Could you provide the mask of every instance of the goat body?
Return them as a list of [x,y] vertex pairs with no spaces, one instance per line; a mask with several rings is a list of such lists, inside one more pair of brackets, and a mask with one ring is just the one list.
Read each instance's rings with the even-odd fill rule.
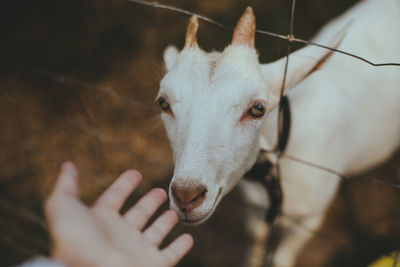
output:
[[[320,69],[292,88],[288,94],[292,110],[292,130],[286,154],[325,167],[347,176],[356,174],[370,168],[386,160],[400,144],[400,68],[395,66],[375,67],[345,55],[334,53]],[[276,255],[275,262],[286,265],[293,264],[296,253],[310,236],[309,232],[299,229],[293,223],[293,218],[313,230],[319,226],[328,205],[335,194],[340,179],[334,174],[283,157],[280,162],[282,178],[282,189],[284,193],[283,214],[291,218],[292,220],[282,218],[282,222],[287,228],[294,229],[287,239],[282,241]],[[339,30],[345,28],[345,35],[338,48],[376,62],[400,62],[400,1],[376,1],[370,0],[361,3],[325,27],[313,41],[322,44],[329,43],[329,39]],[[276,123],[277,111],[273,110],[267,119],[261,134],[261,142],[269,149],[276,139]],[[288,78],[296,72],[296,57],[304,58],[313,58],[313,49],[305,48],[291,55],[290,60]]]

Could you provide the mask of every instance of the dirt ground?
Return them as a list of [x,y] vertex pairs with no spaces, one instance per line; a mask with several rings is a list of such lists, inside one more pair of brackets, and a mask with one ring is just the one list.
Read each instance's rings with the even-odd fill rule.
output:
[[[142,172],[145,178],[138,191],[130,198],[130,203],[152,187],[160,186],[166,189],[173,170],[171,151],[154,101],[163,72],[162,51],[170,43],[182,48],[188,16],[120,0],[20,1],[4,0],[0,12],[0,53],[0,198],[0,266],[10,266],[36,255],[49,254],[50,244],[42,212],[42,204],[52,187],[61,163],[70,159],[77,164],[81,174],[81,196],[89,204],[123,171],[129,168],[136,168]],[[396,153],[388,162],[351,181],[343,183],[321,230],[303,251],[299,266],[365,266],[378,256],[400,248],[400,191],[365,181],[365,176],[399,183],[400,154]],[[237,189],[227,196],[209,221],[197,228],[189,228],[179,225],[170,238],[184,231],[192,233],[196,241],[195,246],[179,266],[240,266],[251,241],[244,228],[243,211],[248,208]],[[206,15],[226,25],[233,26],[247,5],[253,6],[257,19],[257,28],[287,35],[289,29],[290,1],[238,1],[220,0],[184,1],[173,0],[161,2]],[[297,37],[308,39],[325,23],[352,5],[356,1],[317,1],[306,0],[297,2],[294,29]],[[198,36],[200,46],[207,50],[222,50],[230,41],[232,32],[201,21]],[[283,56],[286,51],[286,42],[268,36],[256,35],[256,45],[262,62],[268,62]]]

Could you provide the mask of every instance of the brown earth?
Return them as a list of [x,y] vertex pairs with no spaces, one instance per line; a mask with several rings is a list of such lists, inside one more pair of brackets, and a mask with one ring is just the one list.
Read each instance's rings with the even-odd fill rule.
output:
[[[71,159],[77,164],[81,173],[81,197],[90,204],[122,171],[131,168],[139,169],[145,178],[137,193],[133,195],[131,201],[137,199],[140,194],[155,186],[167,187],[173,166],[170,149],[156,107],[153,102],[163,70],[161,57],[163,47],[172,43],[181,48],[188,16],[169,11],[159,10],[122,0],[102,1],[89,0],[51,1],[5,0],[0,11],[0,50],[0,208],[0,266],[10,266],[35,255],[49,253],[49,242],[41,207],[53,184],[61,162]],[[318,235],[304,251],[301,263],[305,266],[361,266],[378,255],[399,246],[399,212],[395,203],[399,203],[399,191],[363,181],[351,181],[342,185],[340,193],[327,218],[323,238]],[[240,266],[250,239],[244,232],[243,210],[247,208],[238,191],[233,191],[222,203],[213,217],[203,226],[188,229],[180,225],[172,236],[186,230],[194,234],[196,245],[180,266]],[[247,5],[252,5],[257,15],[257,28],[285,34],[289,31],[290,1],[180,1],[162,1],[206,15],[232,27]],[[295,25],[296,36],[308,39],[326,22],[350,6],[354,1],[307,1],[298,1],[296,8]],[[230,42],[231,32],[201,21],[198,37],[199,44],[207,50],[221,50]],[[262,63],[284,56],[287,43],[270,37],[257,35],[256,43]],[[400,159],[398,154],[385,165],[367,174],[384,179],[398,177]]]

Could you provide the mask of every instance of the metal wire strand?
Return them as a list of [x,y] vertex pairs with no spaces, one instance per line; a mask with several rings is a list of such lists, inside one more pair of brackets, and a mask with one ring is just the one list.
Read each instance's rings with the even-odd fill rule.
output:
[[[287,35],[278,34],[273,32],[262,30],[256,29],[256,32],[265,35],[286,40],[290,42],[302,43],[303,44],[315,46],[326,49],[349,56],[362,61],[368,64],[376,67],[389,66],[400,66],[400,62],[394,62],[376,63],[357,55],[338,49],[330,47],[325,45],[302,39],[298,38],[291,34]],[[200,19],[214,25],[227,30],[233,30],[234,26],[228,26],[221,23],[206,16],[193,12],[177,7],[165,4],[162,4],[157,1],[131,0],[126,1],[130,2],[150,6],[156,8],[164,9],[191,16],[196,15]],[[292,4],[293,6],[295,1],[294,0]],[[293,29],[293,26],[290,27]],[[294,11],[293,14],[294,17]]]

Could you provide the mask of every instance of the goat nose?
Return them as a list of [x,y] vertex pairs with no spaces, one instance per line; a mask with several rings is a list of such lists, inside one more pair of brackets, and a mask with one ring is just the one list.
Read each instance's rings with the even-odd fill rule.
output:
[[172,185],[172,194],[174,198],[175,202],[181,211],[185,213],[189,213],[190,212],[197,207],[200,206],[205,198],[207,191],[207,189],[205,185],[199,184],[201,185],[191,186],[184,186]]

